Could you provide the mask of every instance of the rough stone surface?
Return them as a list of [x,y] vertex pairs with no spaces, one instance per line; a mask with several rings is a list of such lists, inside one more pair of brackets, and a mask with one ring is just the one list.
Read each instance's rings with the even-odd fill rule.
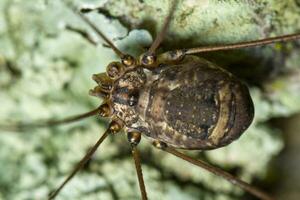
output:
[[[59,0],[30,0],[26,1],[14,0],[0,0],[0,124],[7,124],[20,121],[31,122],[39,119],[60,118],[90,110],[102,103],[88,95],[88,90],[96,84],[90,79],[93,73],[103,72],[108,63],[118,59],[111,49],[101,45],[101,40]],[[255,121],[239,140],[224,148],[207,152],[186,152],[197,158],[202,158],[234,173],[250,183],[253,178],[265,179],[269,161],[280,152],[284,144],[281,138],[281,133],[274,129],[267,123],[270,118],[281,116],[288,116],[300,111],[300,70],[299,45],[294,43],[272,45],[268,47],[258,48],[214,54],[205,54],[204,56],[229,69],[249,83],[256,110]],[[33,130],[19,133],[0,130],[0,199],[45,199],[48,193],[62,181],[104,130],[107,125],[95,117],[71,125]],[[296,32],[300,30],[299,1],[288,0],[284,1],[256,0],[235,1],[201,0],[180,1],[170,30],[162,49],[197,46],[201,44],[220,44],[243,41]],[[144,176],[150,199],[220,200],[231,199],[239,199],[243,192],[220,178],[176,158],[154,149],[146,140],[142,140],[140,147],[142,156]],[[125,136],[121,133],[110,138],[102,145],[89,164],[66,187],[56,199],[139,199],[139,192],[133,163]],[[76,5],[101,6],[99,13],[95,12],[88,15],[119,48],[134,55],[138,55],[151,44],[152,36],[156,34],[163,21],[171,1],[145,0],[93,0],[76,1]],[[89,31],[100,44],[96,47],[90,44],[76,33],[66,30],[66,25]]]

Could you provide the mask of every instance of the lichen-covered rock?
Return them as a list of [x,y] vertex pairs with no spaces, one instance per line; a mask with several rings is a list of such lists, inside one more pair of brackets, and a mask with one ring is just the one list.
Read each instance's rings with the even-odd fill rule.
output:
[[[102,40],[68,8],[59,0],[30,0],[26,1],[10,0],[1,0],[0,8],[0,124],[7,124],[20,121],[31,122],[39,119],[60,118],[92,109],[102,103],[88,95],[88,90],[96,84],[91,79],[92,74],[104,71],[108,63],[118,59],[112,50],[101,44]],[[266,123],[271,118],[277,116],[288,116],[300,110],[300,70],[299,49],[290,43],[227,53],[203,55],[230,69],[249,83],[256,110],[256,118],[252,125],[240,139],[227,147],[203,153],[197,151],[187,152],[197,158],[203,158],[227,170],[238,169],[236,175],[249,182],[255,177],[264,179],[269,161],[284,147],[279,133]],[[65,126],[30,130],[18,133],[0,129],[0,199],[45,199],[50,191],[58,186],[76,164],[104,131],[107,124],[95,117]],[[170,30],[163,45],[163,49],[186,47],[192,47],[202,44],[228,43],[272,36],[299,31],[299,6],[293,1],[246,1],[188,0],[180,1]],[[163,152],[156,150],[144,138],[140,145],[146,186],[150,199],[204,199],[239,199],[243,193],[237,188],[218,177]],[[110,138],[102,145],[87,166],[66,186],[57,199],[139,199],[140,195],[132,159],[125,135],[121,133]],[[88,15],[99,27],[122,51],[138,55],[151,45],[153,37],[159,30],[171,1],[107,0],[92,1],[86,0],[71,1],[76,5],[93,6],[100,6],[99,12],[93,12]],[[79,35],[67,29],[68,26],[88,31],[99,44],[95,46],[89,43]]]

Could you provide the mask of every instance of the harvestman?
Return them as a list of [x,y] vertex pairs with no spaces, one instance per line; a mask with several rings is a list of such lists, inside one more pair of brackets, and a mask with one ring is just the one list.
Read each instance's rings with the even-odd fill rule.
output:
[[[113,62],[108,65],[106,73],[94,74],[93,79],[99,84],[89,94],[104,99],[104,103],[99,107],[89,112],[60,120],[53,120],[30,124],[17,124],[15,128],[24,129],[22,128],[52,126],[73,122],[98,114],[102,117],[109,117],[111,121],[106,131],[75,167],[71,173],[55,191],[50,194],[49,199],[54,199],[64,187],[87,162],[107,136],[118,133],[122,130],[126,131],[135,164],[142,200],[147,200],[147,195],[142,173],[139,153],[137,147],[141,139],[142,134],[153,142],[155,147],[176,156],[223,178],[260,199],[267,200],[273,200],[273,197],[224,171],[200,160],[196,160],[176,150],[175,148],[204,150],[218,148],[227,145],[240,136],[252,122],[254,111],[252,101],[246,86],[228,72],[209,62],[189,55],[205,52],[236,49],[293,40],[300,39],[300,33],[240,43],[169,51],[159,55],[155,53],[166,33],[177,4],[175,0],[168,15],[165,20],[162,29],[147,52],[136,58],[122,52],[82,13],[91,10],[83,10],[79,12],[71,6],[73,11],[94,30],[119,57],[122,62]],[[87,33],[73,29],[94,44],[96,44]],[[190,98],[188,102],[184,102],[184,94]],[[192,111],[187,108],[193,107]],[[201,111],[206,109],[207,113]]]

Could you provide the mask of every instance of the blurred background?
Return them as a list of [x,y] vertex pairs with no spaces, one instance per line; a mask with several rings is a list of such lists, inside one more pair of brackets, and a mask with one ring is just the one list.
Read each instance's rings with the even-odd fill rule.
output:
[[[117,56],[60,0],[0,0],[0,199],[45,199],[51,190],[57,187],[103,132],[107,126],[107,121],[94,117],[69,125],[39,129],[29,129],[25,131],[15,131],[13,125],[9,128],[2,126],[21,122],[29,123],[42,119],[59,119],[91,110],[101,104],[101,100],[88,96],[88,91],[96,85],[91,78],[92,74],[104,72],[107,65],[112,61],[118,60]],[[256,115],[251,127],[237,141],[226,147],[211,151],[185,151],[189,155],[209,162],[272,194],[276,199],[299,200],[300,177],[299,170],[300,126],[300,41],[295,41],[260,47],[199,55],[227,69],[248,84],[255,105]],[[186,0],[179,3],[169,31],[159,51],[208,45],[231,43],[300,32],[300,3],[296,0],[277,1],[261,0],[246,1]],[[144,137],[139,147],[141,151],[146,186],[150,199],[207,200],[256,199],[223,180],[205,171],[152,148],[147,139]],[[122,51],[138,56],[147,49],[161,26],[172,1],[150,0],[71,0],[67,1],[75,6],[96,9],[87,15]],[[125,135],[121,133],[110,138],[102,145],[85,168],[66,186],[57,199],[140,199],[134,167]],[[98,45],[91,44],[74,30],[87,31]]]
[[298,167],[300,162],[299,158],[298,153],[300,149],[300,140],[298,135],[300,131],[300,114],[296,114],[292,116],[287,118],[278,118],[273,120],[274,125],[280,129],[284,133],[284,137],[285,147],[281,153],[274,159],[274,164],[273,173],[276,174],[276,181],[274,185],[273,192],[281,199],[298,199],[300,195],[299,189],[300,185],[299,186],[300,175],[298,171]]

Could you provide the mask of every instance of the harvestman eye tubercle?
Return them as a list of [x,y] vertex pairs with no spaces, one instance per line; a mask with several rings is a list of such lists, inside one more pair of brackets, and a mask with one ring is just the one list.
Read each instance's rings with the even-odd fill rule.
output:
[[[78,10],[66,3],[68,7],[92,29],[115,53],[121,60],[109,63],[105,73],[94,74],[92,78],[98,85],[89,91],[90,95],[100,98],[104,101],[99,107],[86,113],[60,120],[55,120],[26,124],[18,124],[14,126],[0,126],[4,129],[13,127],[21,130],[26,128],[52,126],[73,122],[92,116],[99,115],[103,118],[109,118],[110,123],[107,129],[96,143],[80,161],[66,179],[49,195],[49,199],[54,199],[64,187],[74,176],[90,159],[104,140],[109,136],[124,131],[127,135],[135,165],[142,200],[148,199],[142,171],[141,162],[138,147],[142,136],[148,139],[154,147],[173,155],[223,178],[256,197],[265,200],[275,200],[270,195],[224,171],[203,161],[195,159],[182,153],[176,149],[191,150],[210,150],[223,147],[238,139],[251,124],[254,116],[254,106],[247,86],[234,75],[211,62],[193,55],[200,53],[244,48],[300,39],[300,33],[274,37],[253,41],[222,45],[181,49],[169,51],[159,54],[157,50],[166,35],[176,8],[178,1],[174,0],[167,17],[165,19],[161,30],[148,50],[137,58],[127,54],[118,49],[92,21],[84,14],[87,10]],[[89,35],[81,34],[92,43],[94,43]]]

